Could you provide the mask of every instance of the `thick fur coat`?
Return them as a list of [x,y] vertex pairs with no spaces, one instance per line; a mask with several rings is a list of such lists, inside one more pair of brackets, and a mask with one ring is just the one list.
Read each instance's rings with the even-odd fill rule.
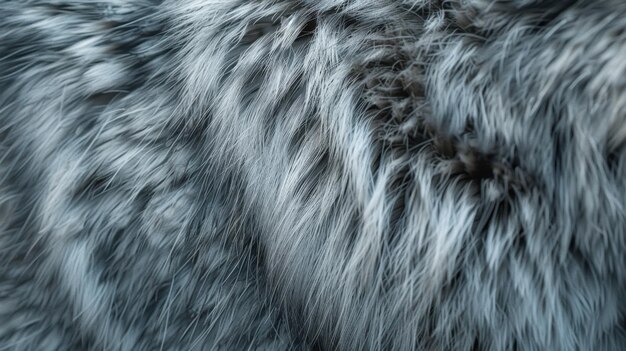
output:
[[0,0],[0,350],[626,350],[626,2],[613,0]]

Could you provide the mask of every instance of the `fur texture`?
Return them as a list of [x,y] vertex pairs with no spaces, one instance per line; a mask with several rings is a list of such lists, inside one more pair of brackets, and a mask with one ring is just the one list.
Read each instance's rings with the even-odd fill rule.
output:
[[616,0],[0,0],[0,350],[309,350],[622,350],[626,348],[626,3]]

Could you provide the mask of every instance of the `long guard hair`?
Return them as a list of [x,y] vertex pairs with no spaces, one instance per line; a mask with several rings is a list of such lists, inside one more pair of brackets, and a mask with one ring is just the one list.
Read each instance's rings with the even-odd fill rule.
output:
[[619,350],[626,347],[626,2],[617,0],[0,0],[0,350],[7,350]]

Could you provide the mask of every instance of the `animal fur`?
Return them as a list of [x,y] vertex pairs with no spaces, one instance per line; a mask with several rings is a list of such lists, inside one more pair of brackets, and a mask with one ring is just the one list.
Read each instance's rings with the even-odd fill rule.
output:
[[613,0],[0,0],[0,350],[602,350],[626,350],[626,3]]

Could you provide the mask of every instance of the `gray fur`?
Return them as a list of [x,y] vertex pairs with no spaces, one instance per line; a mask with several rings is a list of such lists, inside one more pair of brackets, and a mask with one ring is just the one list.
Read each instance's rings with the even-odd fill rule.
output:
[[294,349],[355,350],[626,350],[626,3],[618,0],[70,0],[0,0],[0,350],[290,350]]

